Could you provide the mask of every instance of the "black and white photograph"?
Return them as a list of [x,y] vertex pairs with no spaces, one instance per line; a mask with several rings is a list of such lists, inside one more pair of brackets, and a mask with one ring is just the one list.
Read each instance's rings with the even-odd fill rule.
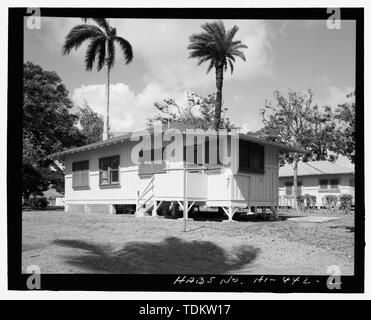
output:
[[[363,8],[133,8],[121,6],[104,8],[27,8],[9,8],[7,171],[7,208],[8,246],[9,290],[202,291],[364,293],[365,218],[364,175],[364,49]],[[18,173],[10,180],[12,167]]]

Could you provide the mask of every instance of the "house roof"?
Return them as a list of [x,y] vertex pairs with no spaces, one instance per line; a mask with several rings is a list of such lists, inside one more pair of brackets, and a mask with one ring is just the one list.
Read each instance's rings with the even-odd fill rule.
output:
[[[312,161],[308,162],[298,162],[298,176],[320,175],[339,174],[354,173],[354,165],[350,163],[346,163],[340,164],[327,161]],[[279,177],[293,177],[293,168],[291,164],[287,164],[279,169]]]
[[[146,131],[153,135],[154,133],[154,127],[127,133],[119,136],[115,137],[102,141],[97,142],[87,145],[67,150],[57,153],[51,155],[48,157],[54,159],[59,158],[63,158],[63,156],[71,154],[90,150],[115,144],[120,143],[126,140],[130,140],[133,133],[135,133],[140,136],[140,133]],[[258,137],[250,135],[239,133],[240,139],[263,145],[268,145],[276,147],[283,152],[295,152],[304,153],[305,151],[301,149],[296,148],[280,143],[268,141]],[[162,125],[163,130],[173,129],[177,129],[183,131],[187,129],[201,129],[194,127],[188,126],[178,122],[172,122],[169,127],[166,125]]]
[[53,197],[64,197],[64,195],[60,193],[53,188],[51,188],[43,192],[43,195],[48,198]]

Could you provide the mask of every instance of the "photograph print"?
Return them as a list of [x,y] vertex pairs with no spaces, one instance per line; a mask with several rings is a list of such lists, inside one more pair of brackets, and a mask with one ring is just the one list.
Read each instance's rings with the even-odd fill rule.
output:
[[18,96],[22,158],[19,189],[22,203],[11,227],[19,228],[20,254],[19,263],[24,289],[32,286],[43,290],[43,279],[61,279],[52,283],[63,285],[63,276],[84,277],[125,275],[126,283],[144,277],[151,283],[161,283],[169,291],[187,289],[217,291],[223,281],[234,291],[255,291],[253,287],[244,287],[241,283],[249,283],[264,291],[295,290],[311,280],[312,291],[361,291],[363,287],[364,222],[363,169],[363,55],[363,9],[325,9],[278,9],[165,9],[132,9],[129,14],[125,9],[9,8],[9,28],[14,28],[21,37],[9,38],[9,56],[15,42],[24,50],[13,54],[22,64],[10,78],[9,87]]

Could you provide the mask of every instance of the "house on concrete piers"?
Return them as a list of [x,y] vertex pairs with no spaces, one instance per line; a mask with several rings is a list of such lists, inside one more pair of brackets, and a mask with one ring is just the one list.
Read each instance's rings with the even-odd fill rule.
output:
[[[198,134],[193,140],[186,137],[189,129],[179,123],[175,123],[166,128],[162,126],[158,134],[154,128],[148,129],[151,143],[146,148],[138,149],[138,141],[133,141],[133,136],[141,136],[140,132],[130,133],[81,147],[67,150],[50,157],[63,161],[65,168],[65,211],[70,212],[97,212],[113,214],[121,207],[130,207],[137,216],[166,214],[170,207],[176,204],[187,218],[189,210],[196,206],[223,208],[230,221],[236,211],[243,209],[256,212],[257,208],[268,209],[275,214],[278,205],[279,165],[279,152],[301,152],[301,150],[240,133],[229,133],[222,139],[209,136],[207,131]],[[172,131],[181,132],[182,139],[164,140],[164,131],[167,136],[172,135]],[[165,143],[160,148],[156,147],[154,141],[159,134]],[[183,150],[182,158],[174,156],[174,146]],[[212,154],[218,154],[216,161],[211,161]],[[142,161],[147,153],[150,161]],[[160,162],[154,155],[160,154]]]

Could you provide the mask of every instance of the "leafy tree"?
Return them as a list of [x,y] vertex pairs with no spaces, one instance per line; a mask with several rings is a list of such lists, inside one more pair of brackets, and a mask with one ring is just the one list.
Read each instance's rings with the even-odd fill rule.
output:
[[240,49],[248,48],[238,40],[234,40],[234,37],[239,29],[236,25],[228,31],[226,31],[223,21],[216,21],[211,23],[207,23],[201,26],[204,32],[191,35],[190,40],[190,44],[188,48],[191,52],[188,57],[198,59],[198,65],[199,65],[205,62],[209,62],[207,73],[213,68],[215,68],[216,76],[216,84],[217,90],[216,97],[215,116],[214,127],[217,131],[221,126],[222,103],[223,74],[229,66],[231,73],[233,73],[235,57],[240,57],[244,62],[246,59],[244,54]]
[[[167,125],[167,121],[178,122],[194,127],[205,129],[213,128],[215,125],[215,109],[216,99],[215,94],[210,94],[206,97],[201,96],[194,93],[188,92],[187,95],[187,101],[185,106],[179,106],[174,99],[166,99],[159,103],[155,103],[155,107],[158,112],[156,116],[148,119],[148,123],[150,126],[157,122]],[[228,117],[224,116],[228,108],[223,108],[219,128],[235,128]]]
[[[336,142],[332,146],[332,151],[347,157],[354,163],[355,159],[355,120],[356,110],[355,102],[353,101],[351,102],[347,102],[338,106],[335,111],[334,120],[334,126],[336,126],[335,134]],[[348,98],[355,94],[354,93],[348,94]]]
[[86,138],[86,144],[93,143],[102,140],[103,126],[103,116],[97,113],[90,107],[86,101],[82,107],[79,107],[79,111],[77,114],[79,119],[79,123],[82,128],[81,132]]
[[[104,141],[108,138],[109,122],[109,105],[110,83],[110,69],[114,66],[115,58],[115,44],[117,44],[122,52],[125,63],[126,64],[130,63],[133,58],[133,52],[131,44],[125,39],[117,35],[117,30],[109,25],[108,19],[102,18],[84,18],[85,24],[77,25],[67,34],[63,48],[63,54],[69,54],[72,49],[78,49],[83,42],[88,40],[89,44],[86,52],[85,61],[86,70],[91,71],[96,60],[97,60],[97,70],[100,71],[105,65],[106,69],[106,110],[104,123],[103,136]],[[89,19],[94,21],[96,25],[88,24]]]
[[314,95],[310,89],[305,92],[296,92],[289,90],[286,97],[278,91],[274,92],[275,103],[270,102],[266,102],[262,110],[263,126],[262,136],[266,139],[287,144],[287,145],[307,151],[303,154],[296,153],[287,153],[282,155],[282,162],[292,163],[294,174],[293,192],[294,190],[294,206],[297,207],[297,169],[299,160],[307,161],[312,160],[333,160],[333,155],[329,154],[328,151],[334,143],[334,127],[330,108],[325,108],[323,113],[319,112],[317,105],[313,105],[312,99]]
[[44,71],[41,67],[30,62],[24,63],[23,82],[23,94],[24,98],[23,105],[23,164],[22,168],[23,178],[22,182],[23,186],[23,197],[28,200],[30,193],[41,194],[51,185],[60,190],[63,183],[63,176],[59,170],[55,168],[53,161],[46,157],[50,154],[61,151],[67,148],[84,144],[84,137],[75,125],[77,120],[76,116],[69,112],[72,107],[72,103],[68,97],[68,92],[59,76],[54,72]]

